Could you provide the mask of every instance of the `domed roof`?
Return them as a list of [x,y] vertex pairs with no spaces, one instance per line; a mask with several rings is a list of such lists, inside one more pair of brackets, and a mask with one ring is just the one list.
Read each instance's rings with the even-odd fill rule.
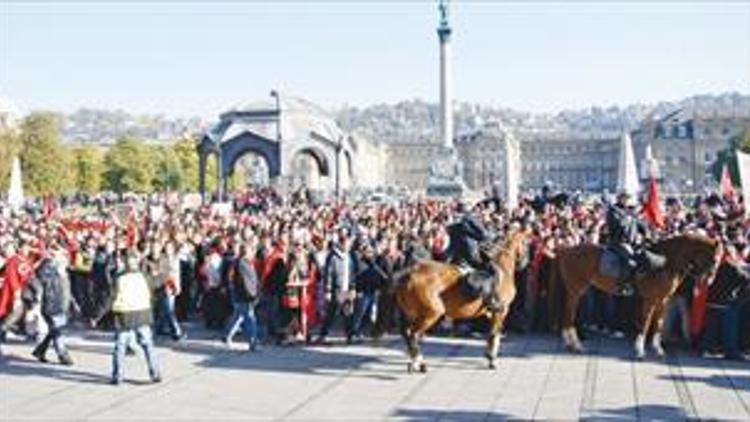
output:
[[[290,96],[280,95],[279,105],[281,110],[281,127],[282,137],[286,139],[309,137],[312,132],[334,141],[344,134],[343,130],[339,127],[334,118],[323,108],[301,98]],[[245,118],[238,114],[245,112],[274,112],[277,108],[276,99],[269,98],[251,102],[236,104],[220,116],[227,126],[220,137],[220,141],[228,140],[245,131],[250,131],[271,139],[274,138],[275,125],[262,125],[250,118]]]

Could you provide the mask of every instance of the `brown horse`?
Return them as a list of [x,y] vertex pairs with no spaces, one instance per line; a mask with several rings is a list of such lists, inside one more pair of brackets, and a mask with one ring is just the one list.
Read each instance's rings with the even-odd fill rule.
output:
[[[645,357],[644,343],[649,331],[653,332],[652,347],[658,356],[664,356],[660,336],[666,303],[688,274],[699,278],[716,270],[721,246],[718,242],[707,237],[693,234],[684,234],[661,240],[653,245],[652,250],[666,258],[666,264],[662,269],[639,279],[634,283],[642,302],[636,317],[637,334],[634,346],[635,356],[639,359]],[[564,288],[563,302],[564,306],[560,328],[564,344],[568,350],[579,353],[584,351],[574,326],[579,299],[590,284],[610,294],[616,292],[617,282],[613,279],[602,275],[599,271],[600,256],[603,251],[603,246],[591,244],[583,244],[562,251],[555,260],[550,287],[552,294],[552,301],[556,302],[559,297],[556,293],[561,283]]]
[[401,313],[401,333],[406,342],[410,361],[408,368],[409,373],[415,370],[426,372],[427,368],[420,350],[419,342],[424,335],[444,314],[454,320],[470,319],[484,316],[490,320],[490,332],[488,337],[486,353],[491,370],[496,367],[500,340],[500,332],[504,321],[516,293],[514,278],[516,263],[528,249],[527,244],[528,233],[521,231],[510,232],[506,241],[500,245],[496,245],[489,254],[498,271],[499,282],[496,287],[502,302],[502,311],[492,313],[484,304],[482,298],[470,299],[461,291],[459,269],[453,265],[431,261],[423,261],[416,264],[408,273],[402,283],[396,287],[396,301]]

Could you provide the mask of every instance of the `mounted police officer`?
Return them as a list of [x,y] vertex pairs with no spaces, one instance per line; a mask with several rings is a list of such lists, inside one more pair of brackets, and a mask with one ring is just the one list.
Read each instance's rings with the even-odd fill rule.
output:
[[650,233],[647,225],[637,217],[632,203],[632,199],[628,193],[622,192],[617,197],[616,202],[607,208],[606,221],[608,229],[608,244],[617,254],[625,270],[625,276],[618,280],[619,294],[629,296],[634,293],[633,282],[649,272],[664,264],[664,258],[647,251],[643,244],[643,240],[648,237]]
[[487,306],[491,311],[496,312],[501,310],[502,305],[495,288],[495,282],[498,272],[485,254],[481,250],[481,244],[492,239],[492,235],[476,217],[472,215],[466,204],[460,203],[457,210],[459,216],[456,222],[447,227],[450,241],[448,251],[449,262],[462,268],[470,268],[470,272],[466,280],[474,294],[478,291]]

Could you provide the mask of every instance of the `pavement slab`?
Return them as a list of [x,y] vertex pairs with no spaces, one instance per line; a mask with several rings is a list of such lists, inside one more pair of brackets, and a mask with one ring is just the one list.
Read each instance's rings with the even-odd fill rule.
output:
[[89,420],[93,421],[152,420],[328,420],[481,421],[515,419],[670,420],[699,419],[750,420],[750,364],[682,355],[634,361],[628,341],[595,336],[586,341],[587,352],[580,355],[565,354],[556,336],[508,334],[503,340],[499,368],[490,371],[483,355],[485,343],[482,339],[430,337],[423,344],[429,371],[424,374],[407,374],[407,360],[400,338],[390,336],[376,343],[346,346],[340,339],[333,346],[267,347],[258,353],[247,352],[239,344],[230,349],[215,340],[218,336],[195,327],[188,341],[177,344],[166,341],[156,343],[165,381],[158,384],[150,384],[142,354],[126,358],[126,382],[117,387],[108,384],[111,367],[111,333],[73,331],[68,340],[76,364],[68,368],[55,363],[41,364],[31,357],[32,344],[17,340],[4,345],[0,364],[0,421],[33,420]]

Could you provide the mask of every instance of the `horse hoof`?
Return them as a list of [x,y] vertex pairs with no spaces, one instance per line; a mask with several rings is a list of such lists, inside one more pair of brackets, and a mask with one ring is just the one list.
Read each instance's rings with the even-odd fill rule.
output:
[[497,359],[490,359],[489,362],[488,366],[490,370],[496,370],[498,365],[497,364]]
[[642,361],[645,360],[645,353],[641,352],[637,352],[634,354],[634,358],[638,361]]
[[407,372],[408,374],[412,374],[414,371],[414,365],[412,363],[408,363],[407,366]]
[[427,366],[424,362],[419,365],[419,372],[424,373],[428,372],[427,371]]

